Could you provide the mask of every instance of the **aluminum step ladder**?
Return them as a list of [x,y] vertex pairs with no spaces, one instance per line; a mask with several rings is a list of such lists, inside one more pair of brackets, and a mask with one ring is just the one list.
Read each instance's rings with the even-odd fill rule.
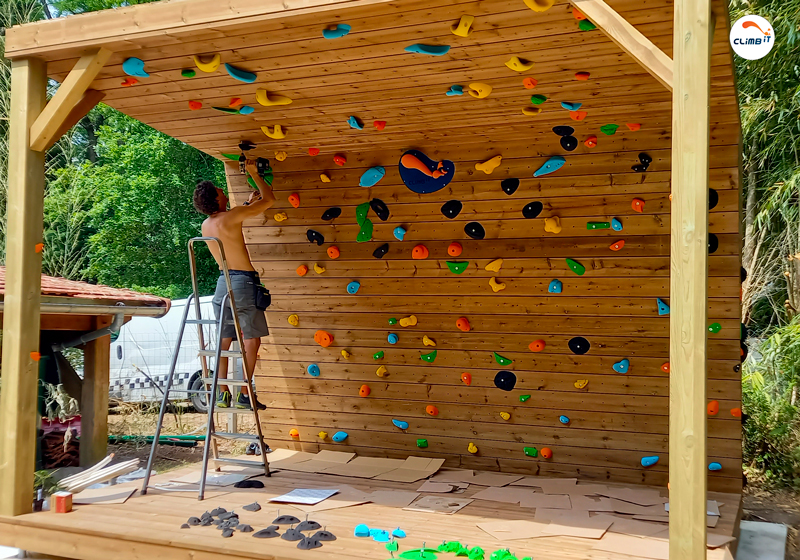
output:
[[[193,292],[187,300],[179,330],[161,405],[154,439],[151,448],[141,493],[146,494],[149,486],[150,476],[155,458],[172,387],[179,353],[186,325],[197,325],[200,350],[198,354],[208,407],[206,434],[198,496],[198,500],[203,500],[210,452],[217,472],[223,464],[263,468],[266,477],[271,475],[267,458],[267,446],[264,442],[252,381],[247,375],[243,341],[227,263],[221,241],[213,237],[194,237],[188,243],[188,248]],[[210,247],[214,243],[219,252],[228,293],[223,298],[219,320],[203,319],[201,313],[194,246],[201,241]],[[247,387],[251,403],[250,409],[236,409],[233,405],[220,411],[231,414],[252,414],[255,425],[256,433],[238,433],[235,427],[229,426],[230,432],[216,431],[214,418],[217,390],[219,384],[234,387]],[[225,458],[220,457],[217,445],[219,439],[228,440],[238,440],[256,444],[260,453],[260,461]],[[232,361],[235,372],[237,359],[241,361],[245,380],[219,379],[217,365],[223,357]],[[230,310],[230,318],[226,323],[235,325],[237,350],[221,350],[222,330],[226,308]],[[206,347],[203,325],[217,325],[216,343],[213,348]],[[209,357],[215,358],[213,372],[208,366]],[[195,308],[195,319],[188,319],[189,309]]]

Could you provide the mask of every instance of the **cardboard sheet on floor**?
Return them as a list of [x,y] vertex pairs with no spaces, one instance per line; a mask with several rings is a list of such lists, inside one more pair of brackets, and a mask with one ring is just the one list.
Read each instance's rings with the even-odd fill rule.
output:
[[599,540],[594,544],[593,549],[620,555],[639,559],[658,560],[669,560],[669,540],[650,537],[643,538],[615,533],[607,533],[603,538]]
[[732,542],[736,540],[736,538],[732,536],[716,534],[712,533],[707,533],[707,544],[708,548],[718,548]]
[[510,484],[516,486],[536,487],[543,488],[543,485],[553,484],[556,485],[560,484],[564,485],[573,486],[577,485],[577,478],[557,478],[535,477],[525,477]]
[[607,490],[608,486],[603,484],[587,483],[580,483],[573,487],[569,488],[567,493],[571,495],[596,496],[600,496],[602,492]]
[[373,478],[377,476],[399,468],[403,467],[404,463],[403,459],[398,459],[367,457],[356,457],[347,462],[338,463],[328,467],[319,472],[323,474],[331,474],[343,476],[349,476],[357,478]]
[[510,487],[490,487],[482,490],[473,495],[472,498],[474,499],[515,504],[519,504],[521,497],[526,494],[531,494],[534,492],[525,489]]
[[601,492],[602,495],[608,497],[642,506],[650,506],[663,504],[667,502],[667,498],[662,497],[658,489],[642,487],[643,488],[621,487],[616,487],[610,486]]
[[[633,515],[633,519],[645,521],[651,521],[655,522],[668,523],[669,520],[668,515],[654,515],[641,514],[637,515]],[[721,517],[715,516],[707,516],[707,528],[715,528],[720,518]]]
[[[707,515],[714,516],[720,516],[719,504],[714,500],[707,500]],[[668,502],[664,504],[664,510],[669,513],[669,504]]]
[[445,496],[423,496],[403,510],[414,511],[430,512],[448,514],[452,514],[467,506],[473,501],[472,499],[456,498]]
[[308,489],[303,488],[299,489],[295,489],[285,494],[271,498],[269,502],[309,505],[314,505],[334,495],[339,492],[339,488],[333,489]]
[[388,472],[374,477],[375,480],[381,480],[412,483],[428,477],[437,472],[446,459],[438,459],[410,456],[404,462],[402,467],[392,470]]
[[625,518],[613,516],[613,523],[607,532],[616,533],[639,537],[641,538],[654,536],[660,533],[664,530],[664,524],[641,521],[631,518]]
[[290,465],[289,470],[298,472],[315,473],[320,473],[329,468],[334,468],[347,463],[355,457],[356,453],[349,453],[326,450],[322,450],[307,461],[294,463]]
[[458,491],[462,489],[466,489],[469,485],[468,483],[454,482],[453,483],[447,482],[435,482],[427,479],[416,491],[418,492],[439,493],[450,493]]
[[389,507],[394,507],[403,508],[409,506],[413,501],[419,497],[419,493],[413,491],[391,490],[377,490],[369,494],[370,501],[376,504]]
[[607,503],[612,508],[614,512],[624,514],[632,515],[655,516],[661,516],[663,517],[668,515],[664,510],[663,505],[659,504],[650,506],[641,506],[630,502],[614,499],[608,499]]
[[107,487],[92,489],[86,489],[78,493],[73,495],[73,504],[123,504],[137,490],[134,488],[121,489],[114,486],[107,486]]
[[502,541],[506,541],[533,538],[547,536],[542,532],[548,524],[525,520],[500,520],[498,521],[486,521],[477,523],[477,527],[490,535],[496,539]]
[[577,510],[595,512],[614,512],[614,507],[610,504],[611,500],[609,498],[599,497],[594,497],[582,495],[577,495],[569,494],[573,510]]
[[554,495],[539,493],[527,492],[529,493],[520,493],[520,506],[528,508],[568,509],[572,508],[570,499],[568,495]]
[[489,472],[479,472],[472,477],[470,481],[462,481],[476,485],[492,487],[502,487],[524,478],[522,475],[512,475]]
[[551,536],[565,536],[595,539],[601,539],[608,529],[613,524],[614,519],[607,515],[602,515],[590,516],[588,512],[584,511],[567,511],[563,514],[558,516],[554,519],[542,530],[543,534]]
[[[235,473],[218,473],[210,471],[206,473],[206,486],[222,487],[231,485],[251,477],[252,475]],[[171,482],[181,483],[191,485],[199,484],[201,476],[201,472],[195,472],[176,478],[172,479]],[[167,485],[160,485],[164,487]]]
[[474,476],[474,470],[450,469],[442,469],[430,478],[431,481],[440,482],[465,482],[469,483]]
[[272,451],[268,457],[270,468],[277,470],[291,470],[292,465],[310,460],[314,458],[317,455],[313,453],[284,449],[280,448]]
[[292,504],[295,507],[307,513],[311,513],[355,506],[371,502],[369,494],[348,485],[337,485],[339,492],[327,499],[314,505]]

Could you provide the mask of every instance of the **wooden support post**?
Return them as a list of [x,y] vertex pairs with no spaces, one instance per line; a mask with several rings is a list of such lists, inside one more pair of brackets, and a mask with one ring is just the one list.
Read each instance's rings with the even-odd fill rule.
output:
[[710,64],[712,34],[710,0],[674,0],[674,72],[672,143],[672,164],[670,322],[670,422],[669,437],[670,525],[670,560],[701,560],[706,558],[707,423],[706,400],[706,377],[708,225]]
[[[86,467],[91,466],[107,456],[108,432],[109,384],[110,356],[110,336],[108,335],[85,344],[84,353],[84,379],[81,397],[81,427],[80,450],[80,465]],[[110,324],[107,320],[101,323],[98,322],[95,328],[101,328]]]
[[2,390],[0,394],[0,515],[18,515],[30,512],[32,507],[37,423],[40,309],[41,285],[41,254],[36,251],[37,244],[43,240],[44,154],[30,149],[29,132],[32,124],[41,112],[46,102],[46,63],[37,59],[20,59],[11,62],[11,100],[10,111],[5,298],[3,319]]

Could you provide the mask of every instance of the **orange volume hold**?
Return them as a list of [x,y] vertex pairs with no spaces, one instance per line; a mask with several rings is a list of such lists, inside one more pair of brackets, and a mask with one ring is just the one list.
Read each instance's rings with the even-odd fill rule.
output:
[[472,329],[471,328],[470,324],[467,318],[463,317],[461,317],[456,321],[456,325],[458,329],[464,332],[468,332]]
[[308,273],[308,269],[309,270],[307,265],[303,264],[304,265],[300,265],[296,270],[296,273],[300,276],[304,276]]
[[462,382],[466,384],[467,385],[471,385],[472,378],[470,373],[466,372],[462,372],[461,377]]
[[539,352],[543,350],[544,350],[545,346],[546,345],[544,340],[539,339],[534,341],[529,344],[529,349],[534,352]]
[[708,402],[707,409],[707,411],[708,415],[712,416],[716,416],[718,414],[719,410],[719,402],[715,400]]
[[429,251],[426,246],[422,244],[418,244],[413,248],[412,253],[412,258],[418,260],[422,259],[426,259],[429,255]]
[[613,243],[609,246],[610,250],[614,251],[618,251],[623,248],[625,244],[625,240],[620,240],[614,243]]
[[333,245],[335,246],[332,246],[328,247],[327,252],[328,256],[332,259],[336,259],[340,256],[340,252],[337,246]]
[[553,452],[550,448],[546,447],[545,447],[540,450],[540,454],[544,459],[548,459],[552,458],[553,454]]
[[645,201],[641,199],[638,198],[634,198],[631,203],[632,209],[637,212],[642,213],[644,209]]
[[457,242],[452,242],[448,248],[448,255],[455,257],[461,255],[463,248],[461,244]]
[[327,332],[322,330],[317,330],[314,336],[314,339],[320,346],[328,348],[332,344],[333,340],[333,335]]
[[298,193],[292,193],[288,198],[289,203],[295,208],[299,208],[300,204],[300,198]]

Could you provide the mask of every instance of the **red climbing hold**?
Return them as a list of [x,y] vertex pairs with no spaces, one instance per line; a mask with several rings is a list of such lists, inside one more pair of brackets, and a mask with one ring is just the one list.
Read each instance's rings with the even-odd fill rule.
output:
[[584,81],[589,79],[590,73],[588,72],[577,72],[575,75],[576,80],[580,80]]
[[426,246],[422,244],[418,244],[413,248],[412,253],[412,258],[417,260],[426,259],[429,255],[429,251]]
[[374,127],[378,130],[383,130],[386,126],[386,121],[383,121],[377,120],[373,122]]
[[472,378],[470,373],[466,372],[462,372],[461,377],[462,382],[467,385],[471,385]]
[[734,408],[730,410],[731,415],[737,418],[741,418],[742,416],[742,410],[739,408]]
[[342,155],[338,154],[334,156],[333,160],[336,165],[340,166],[344,166],[346,163],[346,157]]
[[134,85],[138,83],[137,79],[132,77],[128,77],[123,81],[121,82],[121,86],[124,87],[129,87]]
[[632,209],[637,212],[642,213],[644,209],[645,201],[641,199],[638,198],[634,198],[631,203]]
[[198,110],[202,108],[202,102],[198,101],[190,100],[188,103],[190,110]]
[[662,363],[661,370],[666,373],[670,373],[670,366],[669,362],[667,362],[663,364]]
[[464,332],[468,332],[472,329],[471,328],[470,324],[467,318],[463,317],[461,317],[456,321],[456,325],[458,329]]
[[712,416],[716,416],[718,414],[719,410],[719,402],[715,400],[708,402],[707,409],[707,411],[708,415]]
[[610,250],[614,251],[618,251],[623,248],[625,244],[625,240],[620,240],[614,243],[613,243],[609,246]]
[[593,148],[597,146],[597,137],[595,136],[590,136],[585,140],[584,144],[589,148]]
[[310,148],[309,147],[308,152],[310,156],[315,156],[319,155],[320,151],[319,148]]
[[288,198],[289,203],[295,208],[299,208],[300,204],[300,198],[298,193],[292,193]]
[[573,120],[577,121],[581,121],[585,119],[589,112],[585,111],[570,111],[570,118]]
[[328,347],[332,344],[333,340],[333,335],[323,330],[318,330],[314,336],[314,340],[323,347]]
[[544,340],[539,339],[534,341],[529,344],[529,349],[534,352],[538,352],[542,351],[545,347],[545,345],[546,345]]
[[553,454],[552,450],[547,447],[545,447],[540,450],[540,454],[544,459],[548,459],[552,458]]
[[538,84],[538,81],[533,78],[529,77],[524,79],[523,80],[523,84],[526,89],[531,89],[535,88]]
[[638,123],[626,123],[626,126],[632,131],[636,131],[640,130],[642,124]]
[[461,244],[457,242],[453,242],[449,245],[448,250],[448,254],[451,256],[456,257],[460,255],[461,255],[463,249]]

